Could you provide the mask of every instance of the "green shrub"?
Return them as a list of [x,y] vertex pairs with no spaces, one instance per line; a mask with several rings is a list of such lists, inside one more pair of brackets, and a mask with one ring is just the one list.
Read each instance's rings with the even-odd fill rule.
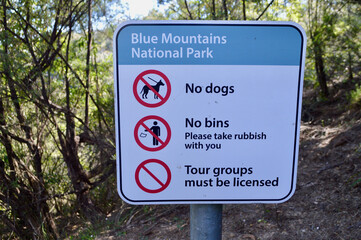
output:
[[350,92],[349,99],[351,105],[361,105],[361,85],[359,84],[357,84],[355,89]]

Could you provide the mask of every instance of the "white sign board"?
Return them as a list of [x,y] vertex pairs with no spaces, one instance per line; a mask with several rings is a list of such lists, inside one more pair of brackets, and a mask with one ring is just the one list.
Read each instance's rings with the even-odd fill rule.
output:
[[296,181],[299,133],[306,36],[302,28],[295,23],[285,22],[175,21],[134,21],[121,24],[114,35],[115,106],[116,116],[118,192],[122,199],[131,204],[246,203],[279,203],[288,200],[295,191]]

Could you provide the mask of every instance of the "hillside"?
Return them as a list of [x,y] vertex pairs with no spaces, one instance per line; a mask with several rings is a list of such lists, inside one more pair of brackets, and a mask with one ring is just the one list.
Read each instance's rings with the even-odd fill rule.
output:
[[[306,88],[304,91],[297,187],[295,195],[288,202],[281,204],[225,205],[223,209],[223,239],[231,240],[279,239],[359,239],[361,235],[361,160],[361,116],[360,105],[349,106],[348,95],[354,84],[339,82],[332,87],[333,98],[327,101],[316,100],[318,95],[313,89]],[[72,225],[73,229],[68,231],[73,233],[73,239],[189,239],[189,205],[137,206],[128,205],[119,201],[119,207],[97,225]]]

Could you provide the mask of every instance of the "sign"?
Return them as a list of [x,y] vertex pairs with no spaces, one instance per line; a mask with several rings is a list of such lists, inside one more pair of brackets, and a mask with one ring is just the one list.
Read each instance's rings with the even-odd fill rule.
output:
[[[155,70],[146,70],[138,75],[134,82],[133,88],[133,92],[135,97],[141,105],[148,107],[158,107],[164,104],[168,99],[170,95],[171,91],[171,87],[170,82],[166,75],[165,75],[159,71]],[[160,92],[161,88],[165,88],[163,96]],[[153,81],[155,83],[153,86],[149,80]],[[150,92],[152,96],[147,96]],[[152,79],[156,78],[157,80]]]
[[[150,159],[141,163],[137,168],[135,172],[135,179],[137,184],[140,189],[147,193],[158,193],[166,189],[170,183],[171,177],[171,172],[168,166],[163,162],[159,160],[155,159]],[[154,165],[153,170],[149,170],[149,165]],[[163,180],[159,179],[159,175],[163,175]],[[141,172],[143,169],[144,173],[142,175]],[[152,186],[155,182],[155,187]],[[163,171],[166,174],[162,174]]]
[[[169,143],[171,136],[171,130],[169,125],[163,118],[156,116],[148,116],[141,119],[136,125],[134,131],[134,138],[138,145],[143,149],[149,151],[158,151],[164,148]],[[147,131],[149,135],[145,133]]]
[[294,194],[296,183],[301,104],[306,38],[304,31],[299,25],[291,22],[190,21],[130,21],[120,25],[114,35],[115,108],[116,112],[117,169],[118,191],[122,199],[130,204],[261,203],[282,203]]

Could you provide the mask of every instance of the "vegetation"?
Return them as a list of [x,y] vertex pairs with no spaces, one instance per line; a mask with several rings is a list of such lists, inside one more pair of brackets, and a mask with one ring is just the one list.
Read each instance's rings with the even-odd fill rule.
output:
[[[0,13],[0,167],[0,233],[4,238],[33,239],[58,239],[67,235],[61,231],[64,222],[78,214],[84,219],[94,222],[122,204],[122,216],[129,216],[135,208],[127,207],[118,200],[115,183],[115,141],[113,103],[112,37],[117,21],[124,19],[124,8],[116,7],[117,1],[41,0],[1,0]],[[312,101],[332,101],[336,92],[332,90],[338,82],[348,85],[348,107],[359,110],[361,103],[361,85],[360,81],[361,63],[361,2],[356,0],[309,0],[305,1],[287,0],[158,0],[159,4],[166,4],[167,9],[164,13],[153,9],[144,19],[230,20],[290,20],[300,23],[306,30],[308,37],[308,45],[305,78],[306,87],[314,87],[318,92],[318,98]],[[354,185],[360,184],[360,174],[350,173]]]

